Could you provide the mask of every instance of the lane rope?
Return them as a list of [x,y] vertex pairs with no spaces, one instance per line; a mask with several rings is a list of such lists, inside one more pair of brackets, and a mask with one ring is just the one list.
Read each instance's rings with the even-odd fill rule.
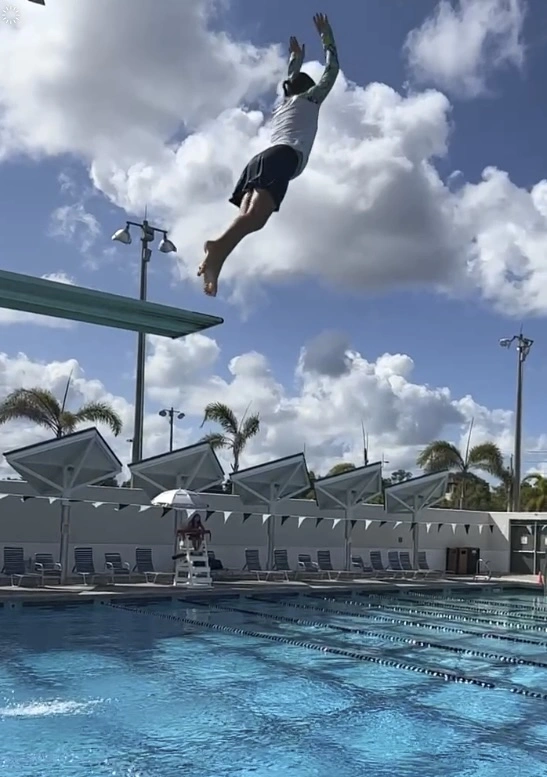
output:
[[[433,597],[429,594],[419,592],[409,591],[401,595],[421,599],[433,599],[434,601],[449,602],[457,602],[466,604],[467,607],[473,604],[481,604],[487,607],[492,606],[492,600],[478,598],[468,599],[464,597],[457,597],[450,594],[443,597]],[[547,605],[534,602],[527,604],[520,602],[495,602],[498,606],[502,605],[508,608],[526,611],[533,610],[547,613]]]

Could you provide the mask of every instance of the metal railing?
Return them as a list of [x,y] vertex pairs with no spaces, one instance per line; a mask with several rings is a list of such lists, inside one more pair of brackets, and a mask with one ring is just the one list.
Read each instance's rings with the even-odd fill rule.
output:
[[[474,579],[481,577],[485,577],[486,582],[490,581],[492,577],[492,573],[490,563],[486,560],[479,558],[477,562],[475,574]],[[483,570],[481,573],[481,563],[483,566]]]

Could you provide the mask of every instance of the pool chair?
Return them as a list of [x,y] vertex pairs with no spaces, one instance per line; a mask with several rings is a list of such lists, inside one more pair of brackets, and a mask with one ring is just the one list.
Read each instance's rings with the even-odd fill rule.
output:
[[325,574],[329,580],[338,580],[339,578],[347,573],[342,570],[334,570],[331,559],[330,550],[321,550],[317,552],[317,563],[319,570]]
[[401,551],[399,554],[400,563],[402,568],[408,576],[416,578],[421,575],[424,575],[424,572],[419,569],[414,568],[411,561],[409,551]]
[[39,575],[26,570],[23,547],[5,546],[3,550],[3,567],[0,574],[10,577],[11,586],[20,586],[23,580],[27,579],[37,583],[39,579]]
[[151,548],[136,548],[135,553],[135,564],[132,571],[140,575],[144,576],[146,583],[156,584],[158,576],[165,576],[172,580],[174,576],[174,572],[166,572],[156,571],[153,563],[152,552]]
[[214,551],[208,549],[207,556],[208,554],[209,566],[211,571],[223,571],[224,569],[223,565],[221,560],[217,558]]
[[444,573],[440,570],[431,569],[428,563],[426,551],[420,551],[418,554],[418,568],[420,572],[424,573],[424,577],[442,577]]
[[287,581],[289,580],[289,575],[292,571],[288,559],[288,551],[285,549],[274,549],[274,566],[273,568],[275,572],[282,573]]
[[84,585],[88,585],[88,577],[93,581],[97,575],[94,567],[93,550],[91,547],[76,547],[74,550],[74,566],[71,573],[82,577]]
[[316,577],[324,575],[319,568],[318,564],[311,559],[311,555],[307,554],[298,554],[298,565],[299,569],[305,576],[312,575]]
[[105,552],[104,556],[105,560],[105,566],[106,574],[112,584],[114,584],[116,580],[124,578],[129,582],[131,578],[131,568],[129,563],[122,561],[121,554],[112,552]]
[[383,566],[381,551],[370,551],[370,560],[372,571],[374,576],[377,577],[383,576],[384,577],[389,577],[393,574],[387,569]]
[[358,555],[352,555],[351,560],[352,568],[360,574],[371,575],[373,572],[372,567],[365,565],[362,556]]
[[392,573],[396,577],[406,577],[406,573],[401,564],[398,551],[388,551],[388,565],[386,569],[387,573]]
[[52,554],[46,553],[39,553],[34,556],[34,571],[39,575],[41,587],[46,584],[46,580],[61,583],[62,567],[60,563],[54,561]]
[[245,549],[245,566],[243,567],[243,571],[247,571],[256,575],[257,580],[262,580],[260,579],[268,580],[271,572],[266,570],[263,570],[261,565],[259,553],[258,549]]

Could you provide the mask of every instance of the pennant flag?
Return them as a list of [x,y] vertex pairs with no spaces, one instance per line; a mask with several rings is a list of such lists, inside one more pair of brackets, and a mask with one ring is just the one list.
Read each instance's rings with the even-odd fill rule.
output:
[[316,527],[320,526],[319,525],[323,520],[323,518],[322,517],[318,517],[316,520]]
[[366,521],[365,519],[365,532],[369,528],[372,522],[372,521],[367,519]]
[[457,525],[456,523],[452,523],[451,525],[453,533],[455,534],[456,533]]
[[402,521],[397,521],[396,523],[395,521],[394,530],[395,530],[400,526],[402,525]]
[[2,499],[6,498],[11,495],[7,494],[3,493],[4,494],[0,494],[0,499]]
[[306,520],[306,517],[299,517],[298,520],[298,528],[300,528],[305,520]]
[[25,502],[35,497],[29,496],[23,496],[22,498],[21,496],[21,501],[24,502]]
[[118,511],[120,511],[128,507],[130,505],[126,504],[119,504],[117,508]]
[[262,519],[263,525],[268,522],[268,521],[271,515],[265,514],[263,516],[262,514]]
[[410,525],[410,529],[413,530],[416,526],[417,525],[416,522],[412,522]]
[[106,503],[102,502],[93,502],[92,505],[95,508],[97,508],[104,505]]
[[333,521],[332,528],[334,529],[341,521],[341,519],[334,519]]
[[250,518],[252,514],[250,513],[244,513],[243,516],[243,523],[244,523]]
[[162,517],[166,516],[167,514],[171,512],[171,508],[165,507],[162,511]]
[[350,521],[352,529],[354,528],[357,522],[358,521],[354,519]]
[[206,510],[206,515],[205,519],[206,521],[217,511],[212,510],[208,510],[207,512]]
[[482,535],[482,532],[484,528],[484,524],[479,524],[478,529],[480,535]]
[[470,529],[470,525],[468,524],[464,525],[464,526],[466,533],[467,534],[468,534]]
[[432,525],[431,523],[427,523],[426,526],[426,533],[429,533],[432,527]]
[[388,522],[384,521],[380,521],[380,528],[386,524]]
[[224,512],[224,523],[227,523],[232,513],[231,511],[226,511],[228,512]]
[[440,531],[443,525],[444,524],[440,523],[438,525],[438,532]]
[[492,534],[494,530],[494,525],[492,524],[489,525],[490,531]]
[[49,496],[48,501],[50,505],[54,504],[57,500],[57,498],[55,497],[50,497]]
[[67,501],[69,502],[67,503],[72,504],[81,503],[82,500],[72,499],[71,499]]
[[292,516],[288,515],[283,515],[285,516],[281,516],[281,526],[283,526],[286,521]]
[[[140,506],[139,507],[139,512],[143,512],[148,510],[152,508],[152,505],[142,505]],[[98,505],[102,503],[96,503]]]

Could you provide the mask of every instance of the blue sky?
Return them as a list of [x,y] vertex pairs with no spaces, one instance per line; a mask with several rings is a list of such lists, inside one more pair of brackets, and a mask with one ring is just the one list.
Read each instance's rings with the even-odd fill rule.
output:
[[[416,364],[412,379],[415,383],[449,387],[454,397],[468,395],[490,408],[513,408],[516,356],[499,349],[498,338],[523,330],[536,341],[526,369],[526,431],[535,437],[547,430],[544,419],[547,344],[544,317],[507,317],[497,312],[476,293],[458,300],[420,288],[360,289],[354,293],[321,280],[295,278],[267,285],[257,307],[245,313],[222,297],[215,300],[205,299],[195,284],[174,282],[171,258],[154,253],[150,278],[149,298],[169,304],[222,315],[227,323],[215,333],[224,357],[215,371],[225,377],[227,359],[250,350],[266,354],[276,377],[290,389],[294,381],[294,368],[301,346],[327,328],[347,332],[352,346],[371,362],[386,352],[409,354]],[[87,165],[67,153],[47,158],[17,155],[1,163],[0,190],[4,269],[36,274],[64,272],[81,284],[132,296],[137,294],[138,244],[111,250],[110,234],[125,222],[126,214],[90,187]],[[522,72],[507,67],[489,77],[491,94],[468,100],[449,95],[452,106],[449,152],[436,166],[443,179],[458,169],[470,183],[477,182],[484,167],[492,165],[508,172],[514,184],[528,189],[544,177],[547,114],[544,91],[547,56],[542,40],[547,31],[547,5],[530,1],[523,33],[527,54]],[[362,86],[371,81],[385,83],[404,94],[410,77],[401,51],[407,34],[433,12],[437,4],[429,0],[369,0],[365,3],[322,2],[334,25],[344,76]],[[77,357],[87,377],[101,380],[109,391],[131,399],[134,362],[134,336],[80,325],[73,330],[49,329],[28,325],[3,326],[5,352],[12,356],[21,351],[34,360],[46,362]],[[214,23],[238,40],[251,40],[257,47],[283,42],[293,33],[306,42],[309,56],[322,57],[310,19],[317,9],[311,1],[267,3],[234,0]],[[71,240],[50,234],[52,212],[79,199],[100,224],[101,233],[85,257],[78,249],[78,234]],[[59,175],[68,176],[75,188],[73,193],[60,190]],[[309,223],[302,231],[302,241],[315,224]],[[321,220],[322,214],[314,211],[313,218]],[[47,14],[49,8],[32,10]]]

